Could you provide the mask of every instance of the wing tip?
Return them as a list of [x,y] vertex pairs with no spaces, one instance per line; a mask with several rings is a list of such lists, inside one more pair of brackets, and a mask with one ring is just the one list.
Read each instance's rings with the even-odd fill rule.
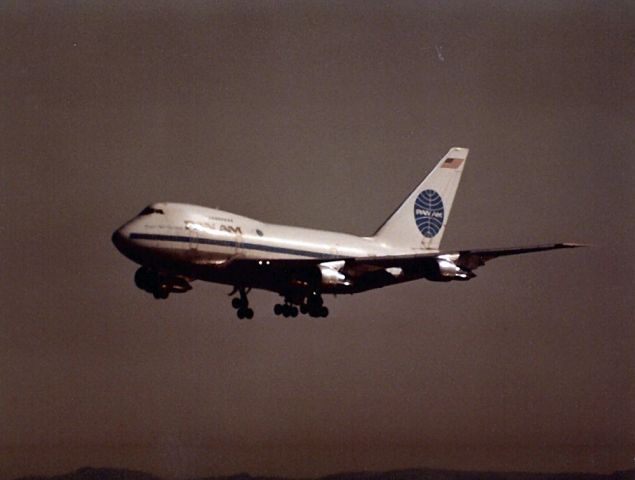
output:
[[593,247],[593,245],[573,242],[562,242],[564,243],[557,244],[559,248],[574,248],[589,247]]

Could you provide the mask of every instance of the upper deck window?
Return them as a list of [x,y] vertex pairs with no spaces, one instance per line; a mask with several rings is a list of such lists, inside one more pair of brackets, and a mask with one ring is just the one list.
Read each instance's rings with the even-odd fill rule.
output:
[[140,212],[139,216],[149,215],[155,213],[160,214],[164,214],[164,211],[161,209],[157,209],[149,206],[145,208]]

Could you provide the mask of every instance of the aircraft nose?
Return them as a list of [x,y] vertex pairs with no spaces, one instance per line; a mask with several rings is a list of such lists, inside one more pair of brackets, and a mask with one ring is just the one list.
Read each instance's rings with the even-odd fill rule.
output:
[[121,228],[115,231],[112,235],[111,239],[116,248],[120,251],[123,252],[128,241],[128,240],[127,236],[123,233]]
[[122,236],[120,230],[115,230],[112,235],[111,239],[113,244],[116,246],[121,242]]

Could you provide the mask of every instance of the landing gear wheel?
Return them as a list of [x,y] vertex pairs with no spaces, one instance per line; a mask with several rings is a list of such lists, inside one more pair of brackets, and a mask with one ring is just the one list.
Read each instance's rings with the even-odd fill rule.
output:
[[278,316],[282,315],[286,318],[291,317],[297,317],[298,313],[298,308],[286,302],[285,304],[278,304],[274,305],[274,314]]
[[329,312],[328,308],[323,305],[323,300],[321,295],[316,291],[307,296],[306,303],[303,303],[300,307],[300,311],[304,314],[309,314],[312,318],[323,317],[327,317]]
[[234,294],[237,290],[241,296],[233,298],[231,303],[233,308],[235,308],[237,316],[240,320],[245,318],[250,319],[254,317],[254,311],[248,307],[249,303],[246,292],[244,287],[236,287],[230,295]]
[[324,318],[328,316],[329,312],[328,308],[324,306],[319,307],[315,308],[309,310],[309,315],[312,317],[317,318],[321,317]]
[[276,304],[274,307],[274,311],[275,315],[281,315],[286,318],[291,317],[297,317],[298,313],[298,308],[290,304],[287,303],[283,304]]
[[253,309],[242,307],[244,308],[239,308],[237,311],[237,317],[240,319],[252,319],[254,315],[254,313]]

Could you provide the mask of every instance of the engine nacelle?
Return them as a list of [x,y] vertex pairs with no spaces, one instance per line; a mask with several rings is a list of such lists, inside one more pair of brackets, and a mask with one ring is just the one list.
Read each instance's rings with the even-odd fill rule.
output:
[[192,288],[188,281],[181,277],[176,276],[172,277],[167,277],[145,267],[140,267],[135,274],[134,280],[137,287],[150,293],[157,291],[158,288],[161,287],[168,292],[180,293],[184,293]]
[[444,255],[440,255],[436,257],[437,263],[437,270],[426,276],[429,280],[436,281],[450,281],[455,280],[462,281],[466,281],[477,276],[471,270],[462,268],[455,263],[459,258],[460,254],[446,254]]
[[319,267],[321,278],[321,283],[324,285],[341,285],[348,286],[352,284],[340,270],[345,266],[345,260],[340,260],[338,261],[320,263]]

